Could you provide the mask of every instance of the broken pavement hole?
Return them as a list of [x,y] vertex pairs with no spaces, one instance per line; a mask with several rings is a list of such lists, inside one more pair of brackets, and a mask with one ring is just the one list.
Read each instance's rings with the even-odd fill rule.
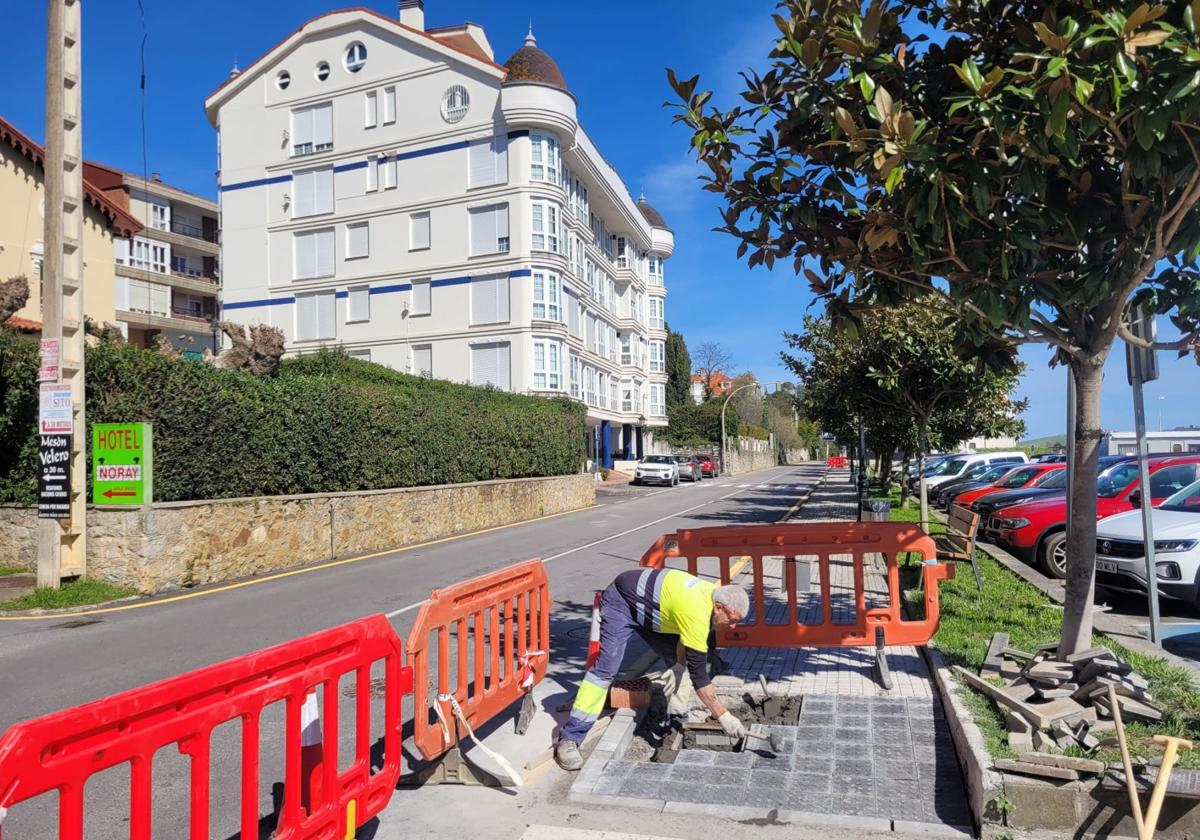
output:
[[[688,749],[724,752],[758,751],[765,748],[765,743],[751,740],[744,743],[733,741],[711,721],[688,722],[668,714],[666,702],[660,694],[655,694],[648,709],[635,731],[633,739],[624,757],[630,761],[651,761],[657,763],[673,763],[681,750]],[[798,726],[803,698],[796,696],[760,700],[747,693],[737,699],[733,696],[721,696],[724,706],[747,725],[758,724],[770,726]]]

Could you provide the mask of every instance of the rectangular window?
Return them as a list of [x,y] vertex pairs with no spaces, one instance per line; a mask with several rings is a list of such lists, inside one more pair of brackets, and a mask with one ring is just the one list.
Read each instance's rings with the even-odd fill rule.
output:
[[568,311],[568,319],[569,333],[577,338],[580,334],[579,330],[580,324],[580,306],[576,298],[572,297],[568,297],[567,305]]
[[561,322],[561,313],[560,300],[561,282],[558,275],[550,272],[540,271],[533,271],[533,318]]
[[368,362],[371,362],[371,350],[369,349],[357,349],[349,351],[349,355],[353,358]]
[[533,389],[538,390],[552,390],[556,391],[561,389],[561,347],[558,342],[545,340],[534,340],[533,345]]
[[534,201],[532,205],[532,250],[544,250],[559,253],[559,232],[560,208],[555,203]]
[[530,135],[531,141],[531,165],[530,176],[532,180],[559,183],[559,147],[557,139],[553,135],[535,132]]
[[647,259],[647,265],[648,285],[663,287],[663,263],[661,258],[650,254]]
[[380,156],[381,182],[382,188],[386,190],[395,188],[398,184],[397,175],[397,161],[394,157]]
[[610,376],[609,381],[609,405],[612,410],[617,411],[620,404],[619,400],[620,390],[620,383],[618,379]]
[[508,142],[506,137],[495,137],[471,143],[469,149],[469,186],[473,188],[506,183],[508,179]]
[[649,326],[653,329],[663,329],[664,325],[664,302],[662,298],[652,297],[649,302]]
[[474,385],[480,386],[489,385],[504,390],[511,390],[510,359],[510,346],[507,342],[473,345],[471,349],[471,380]]
[[376,91],[368,91],[365,95],[365,128],[375,128],[378,124],[378,99]]
[[366,258],[369,254],[369,222],[346,225],[346,259]]
[[604,408],[608,408],[609,404],[609,376],[602,372],[598,374],[597,390],[598,406]]
[[633,354],[632,349],[633,343],[630,334],[624,333],[619,336],[621,351],[621,364],[628,366],[633,364]]
[[470,209],[471,256],[508,252],[509,246],[508,203]]
[[294,279],[308,279],[334,275],[334,262],[335,244],[334,228],[303,232],[294,234]]
[[322,292],[313,294],[296,295],[296,333],[298,341],[333,339],[336,335],[336,319],[335,292]]
[[430,249],[431,235],[430,212],[423,212],[410,215],[410,250],[421,250]]
[[580,359],[573,353],[571,353],[569,365],[570,387],[570,395],[574,398],[580,398]]
[[152,228],[159,230],[169,230],[169,218],[168,207],[164,205],[154,203],[151,204],[152,222]]
[[320,169],[298,172],[293,175],[293,191],[292,212],[293,218],[330,213],[334,211],[334,190],[333,167],[328,167]]
[[665,344],[661,341],[651,341],[649,347],[649,367],[651,372],[665,372]]
[[425,378],[432,378],[432,345],[413,346],[413,374]]
[[293,110],[291,114],[291,139],[293,156],[307,155],[333,149],[332,112],[332,103],[324,104]]
[[411,314],[415,316],[429,315],[431,311],[431,284],[429,280],[423,280],[412,282],[413,302]]
[[396,91],[395,87],[388,87],[384,89],[383,110],[383,124],[391,124],[395,122],[396,118]]
[[368,159],[367,164],[367,181],[366,192],[373,192],[379,190],[379,158],[373,156]]
[[470,285],[471,293],[471,325],[509,322],[509,279],[507,275],[496,276],[473,279]]
[[585,403],[591,407],[596,404],[595,391],[595,370],[590,367],[584,367],[584,383]]
[[650,414],[654,416],[665,416],[665,384],[660,384],[650,383]]
[[362,286],[349,288],[347,303],[347,322],[353,322],[370,321],[370,302],[369,287]]

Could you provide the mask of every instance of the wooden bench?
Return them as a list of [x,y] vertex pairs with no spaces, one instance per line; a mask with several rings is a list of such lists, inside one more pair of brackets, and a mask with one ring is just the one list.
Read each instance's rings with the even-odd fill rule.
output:
[[946,533],[933,535],[939,561],[970,562],[978,588],[982,591],[982,577],[975,554],[976,539],[982,516],[961,505],[953,505],[950,510],[949,517],[944,524]]

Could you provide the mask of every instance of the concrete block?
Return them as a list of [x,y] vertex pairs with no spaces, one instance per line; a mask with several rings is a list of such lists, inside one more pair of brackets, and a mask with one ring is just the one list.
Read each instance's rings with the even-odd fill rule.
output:
[[1071,781],[1078,780],[1080,776],[1078,771],[1073,769],[1048,765],[1040,763],[1034,763],[1008,759],[997,759],[994,763],[995,768],[1002,771],[1047,778]]
[[696,765],[712,765],[719,753],[708,750],[685,749],[680,751],[675,761],[675,766]]
[[946,840],[967,840],[975,836],[973,827],[966,825],[953,825],[895,819],[893,823],[893,831],[902,835],[925,836],[939,838],[946,838]]
[[1004,779],[1004,795],[1013,805],[1007,816],[1008,827],[1025,830],[1040,829],[1063,831],[1073,831],[1079,826],[1082,815],[1077,807],[1077,788],[1070,783],[1045,781],[1006,775]]
[[1084,758],[1036,752],[1029,752],[1020,755],[1019,760],[1026,763],[1041,764],[1053,767],[1066,768],[1080,772],[1096,774],[1104,772],[1107,765],[1103,762]]
[[571,801],[586,804],[598,805],[607,808],[641,808],[661,812],[665,804],[664,800],[622,796],[608,796],[592,794],[577,794],[572,792],[569,797]]
[[719,805],[714,804],[668,801],[663,808],[663,814],[688,814],[743,821],[748,820],[760,819],[764,820],[768,818],[772,809],[768,809],[724,804]]

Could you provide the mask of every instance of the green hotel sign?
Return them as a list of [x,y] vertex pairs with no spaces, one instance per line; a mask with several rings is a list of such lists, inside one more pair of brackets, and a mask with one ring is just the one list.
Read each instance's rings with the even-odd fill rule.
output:
[[152,425],[146,422],[94,424],[92,433],[93,505],[138,504],[150,503],[153,499],[152,464]]

